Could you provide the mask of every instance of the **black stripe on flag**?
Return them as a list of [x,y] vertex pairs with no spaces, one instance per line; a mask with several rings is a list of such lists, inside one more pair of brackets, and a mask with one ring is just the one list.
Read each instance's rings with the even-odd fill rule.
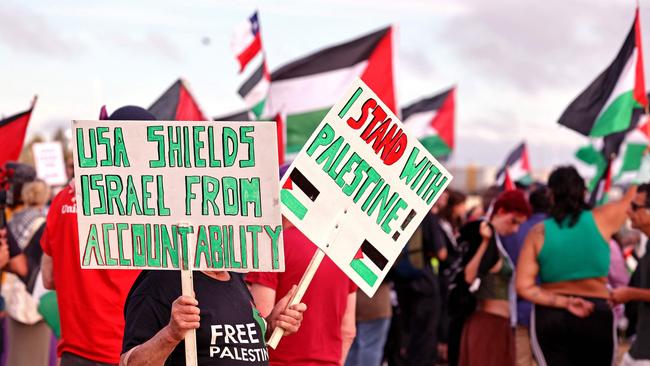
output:
[[250,91],[262,80],[264,73],[264,62],[262,62],[257,70],[251,74],[251,75],[244,83],[240,88],[238,92],[240,96],[244,97],[249,94]]
[[382,270],[385,268],[388,262],[387,258],[382,255],[373,245],[366,240],[365,239],[361,247],[362,253],[370,259],[376,266]]
[[451,88],[447,90],[434,96],[422,99],[402,109],[402,121],[406,120],[412,115],[418,113],[424,112],[435,111],[439,110],[442,106],[444,102],[453,89]]
[[290,174],[290,178],[293,183],[294,184],[309,197],[311,201],[315,201],[318,196],[319,196],[320,192],[298,169],[294,168]]
[[286,65],[277,70],[272,73],[271,80],[276,81],[311,75],[340,69],[350,67],[364,61],[368,60],[382,39],[390,30],[390,26],[370,34],[346,43],[324,49]]

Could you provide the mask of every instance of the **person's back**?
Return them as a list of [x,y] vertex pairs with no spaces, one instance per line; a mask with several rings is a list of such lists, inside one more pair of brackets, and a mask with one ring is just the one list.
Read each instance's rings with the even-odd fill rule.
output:
[[99,270],[81,269],[79,247],[74,185],[70,184],[57,195],[52,202],[46,224],[46,230],[41,242],[44,252],[52,258],[54,276],[61,321],[61,336],[58,347],[58,354],[60,358],[65,353],[70,353],[93,361],[112,364],[119,363],[124,322],[122,311],[127,294],[139,272],[134,270]]
[[[271,365],[341,365],[343,340],[341,328],[347,310],[354,315],[355,308],[353,303],[351,309],[347,309],[349,296],[356,293],[356,287],[348,278],[329,258],[325,257],[319,267],[302,300],[307,305],[308,309],[301,324],[301,329],[297,334],[287,337],[283,337],[275,350],[269,349],[269,361]],[[287,294],[293,285],[299,282],[317,248],[311,241],[295,227],[287,228],[283,230],[286,273],[259,273],[255,272],[247,274],[246,281],[254,286],[258,285],[275,290],[277,300]],[[264,316],[266,316],[264,308],[254,287],[252,291],[256,304]]]

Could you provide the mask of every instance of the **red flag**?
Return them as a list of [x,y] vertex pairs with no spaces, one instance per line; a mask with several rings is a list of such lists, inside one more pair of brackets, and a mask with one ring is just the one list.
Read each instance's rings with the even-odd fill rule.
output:
[[279,112],[275,118],[277,133],[278,156],[279,166],[284,165],[285,157],[285,135],[286,137],[285,128],[286,125],[284,121],[285,119]]
[[35,97],[30,108],[26,111],[17,114],[4,119],[0,120],[0,134],[2,141],[2,147],[0,150],[0,166],[4,166],[7,161],[17,161],[21,152],[27,127],[37,98]]

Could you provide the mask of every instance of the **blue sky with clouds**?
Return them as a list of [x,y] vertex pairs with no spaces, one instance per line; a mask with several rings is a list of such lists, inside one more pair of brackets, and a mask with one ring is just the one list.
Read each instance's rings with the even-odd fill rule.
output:
[[[388,24],[398,25],[397,72],[398,97],[402,105],[456,84],[458,88],[457,109],[457,152],[450,163],[500,164],[508,150],[525,137],[530,144],[532,166],[541,168],[564,162],[573,162],[572,153],[587,140],[572,132],[559,127],[556,121],[563,109],[614,57],[631,25],[635,3],[631,0],[550,0],[546,1],[514,0],[443,0],[361,1],[331,0],[293,1],[146,0],[84,1],[4,0],[0,5],[0,58],[4,67],[0,73],[0,114],[9,115],[26,108],[34,93],[40,96],[28,133],[49,133],[73,119],[95,119],[102,104],[110,111],[124,104],[148,106],[179,76],[186,79],[200,105],[208,115],[217,115],[242,108],[243,104],[236,92],[241,81],[237,75],[237,66],[230,48],[231,32],[236,25],[258,8],[269,67],[273,69],[308,52],[370,32]],[[650,50],[650,13],[648,0],[641,0],[645,50]]]

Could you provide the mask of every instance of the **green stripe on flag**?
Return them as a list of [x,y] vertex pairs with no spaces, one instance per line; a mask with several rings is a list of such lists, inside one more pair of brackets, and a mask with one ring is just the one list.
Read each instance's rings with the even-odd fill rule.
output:
[[252,107],[251,111],[253,112],[257,119],[259,119],[264,110],[266,99],[262,99],[261,101]]
[[379,277],[374,273],[372,271],[362,260],[358,259],[353,259],[350,264],[350,265],[355,271],[369,286],[373,286]]
[[288,115],[286,120],[287,130],[287,153],[298,153],[328,112],[331,107],[325,109],[302,113],[300,114]]
[[633,108],[640,106],[633,97],[633,91],[628,91],[618,96],[607,106],[603,113],[599,116],[590,132],[591,136],[599,137],[626,130],[629,127],[632,115]]
[[283,189],[281,191],[281,202],[297,217],[302,220],[305,216],[307,212],[307,209],[289,190]]
[[449,155],[452,151],[446,143],[437,135],[432,135],[434,136],[429,136],[420,138],[419,140],[426,149],[435,157],[439,157]]
[[343,117],[348,111],[354,103],[358,98],[359,96],[363,91],[361,87],[359,87],[352,96],[341,111],[338,113],[339,118],[343,118]]

